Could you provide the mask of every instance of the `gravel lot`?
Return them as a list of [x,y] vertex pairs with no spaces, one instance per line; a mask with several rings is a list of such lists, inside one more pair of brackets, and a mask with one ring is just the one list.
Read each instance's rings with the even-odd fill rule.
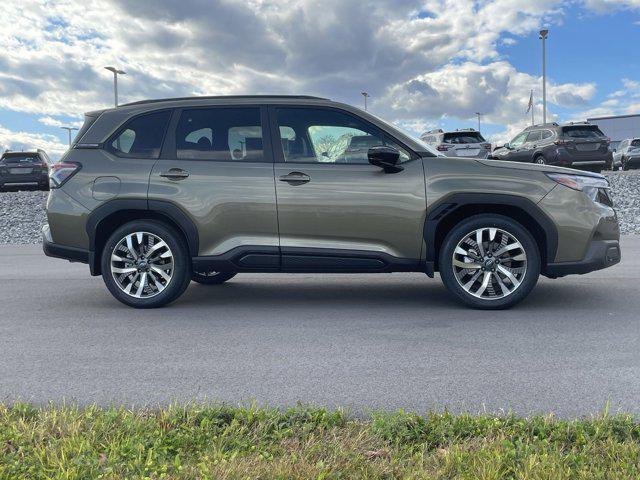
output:
[[[48,192],[34,191],[20,191],[16,192],[0,192],[0,244],[35,244],[40,243],[41,227],[46,221],[44,209]],[[609,172],[605,174],[611,183],[613,196],[617,211],[620,217],[622,234],[640,234],[640,170],[624,172]]]

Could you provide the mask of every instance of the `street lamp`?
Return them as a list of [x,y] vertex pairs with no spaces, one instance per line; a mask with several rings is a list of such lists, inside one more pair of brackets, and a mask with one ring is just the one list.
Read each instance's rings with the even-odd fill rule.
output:
[[124,71],[111,66],[107,66],[109,67],[103,67],[106,69],[112,72],[113,72],[114,78],[114,91],[115,105],[117,108],[118,104],[118,97],[117,78],[118,74],[127,74]]
[[371,96],[365,91],[366,92],[361,92],[364,98],[364,110],[367,111],[367,98]]
[[77,127],[61,126],[61,128],[67,130],[68,134],[68,139],[69,147],[71,147],[71,131],[78,130],[78,128]]
[[546,97],[546,40],[548,36],[549,30],[547,29],[543,29],[539,31],[540,36],[539,37],[542,41],[542,65],[543,87],[543,124],[547,123],[546,116],[547,112]]
[[475,112],[476,116],[477,114],[478,124],[478,132],[480,132],[481,128],[481,113],[479,112]]

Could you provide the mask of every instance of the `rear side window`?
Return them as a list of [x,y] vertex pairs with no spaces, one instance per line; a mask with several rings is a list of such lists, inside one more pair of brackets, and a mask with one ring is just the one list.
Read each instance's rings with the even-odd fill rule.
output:
[[541,136],[541,132],[539,131],[531,131],[528,135],[526,141],[527,142],[537,141],[540,140]]
[[636,147],[640,147],[640,139],[635,139],[631,141],[630,146]]
[[553,136],[553,132],[549,130],[544,130],[543,129],[541,138],[544,139],[545,139],[549,138]]
[[486,142],[484,138],[480,133],[476,132],[454,132],[444,134],[443,142],[450,144],[464,144],[481,143]]
[[601,138],[605,136],[601,130],[596,126],[573,126],[569,127],[564,127],[563,132],[566,137],[577,139],[592,139]]
[[171,112],[167,110],[139,116],[132,119],[123,127],[109,143],[109,147],[113,153],[120,156],[142,158],[157,159],[160,153],[164,136]]
[[182,112],[176,130],[176,158],[183,159],[229,161],[264,161],[263,148],[263,136],[259,108],[203,108],[186,110]]

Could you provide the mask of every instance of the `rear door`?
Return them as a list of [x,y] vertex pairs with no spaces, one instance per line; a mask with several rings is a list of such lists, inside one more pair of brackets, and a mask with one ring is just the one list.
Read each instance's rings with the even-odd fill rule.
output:
[[153,209],[153,201],[170,202],[188,215],[198,230],[200,256],[216,256],[228,254],[237,260],[257,251],[264,255],[255,257],[257,264],[252,266],[250,259],[245,261],[243,267],[268,268],[278,269],[279,264],[278,235],[272,155],[269,138],[265,131],[266,110],[258,106],[211,106],[206,107],[177,109],[174,113],[161,157],[152,168],[149,185],[149,206]]
[[[388,261],[405,264],[412,268],[416,267],[420,258],[426,207],[423,165],[421,160],[378,128],[353,114],[332,107],[315,107],[273,106],[271,110],[272,130],[276,135],[274,146],[276,153],[275,171],[282,264],[284,270],[356,270],[363,271],[383,269]],[[394,146],[400,150],[404,171],[388,175],[368,162],[368,149],[377,145]]]

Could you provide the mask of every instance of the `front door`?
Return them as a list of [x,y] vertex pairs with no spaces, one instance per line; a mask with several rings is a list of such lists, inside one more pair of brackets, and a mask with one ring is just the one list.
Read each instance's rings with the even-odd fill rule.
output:
[[[317,107],[274,107],[270,111],[272,130],[278,138],[273,141],[276,159],[275,173],[282,266],[284,271],[395,270],[401,265],[413,270],[419,265],[426,208],[423,162],[375,126],[352,114],[338,109]],[[400,173],[387,173],[368,163],[368,148],[379,145],[393,146],[400,149],[403,169]]]
[[266,121],[266,110],[259,107],[221,107],[187,108],[176,111],[172,120],[161,158],[153,167],[150,178],[148,198],[152,209],[154,201],[169,201],[188,215],[197,227],[199,239],[199,257],[224,256],[225,261],[239,262],[243,268],[279,267],[278,232],[272,156],[269,142],[263,145],[263,115]]

